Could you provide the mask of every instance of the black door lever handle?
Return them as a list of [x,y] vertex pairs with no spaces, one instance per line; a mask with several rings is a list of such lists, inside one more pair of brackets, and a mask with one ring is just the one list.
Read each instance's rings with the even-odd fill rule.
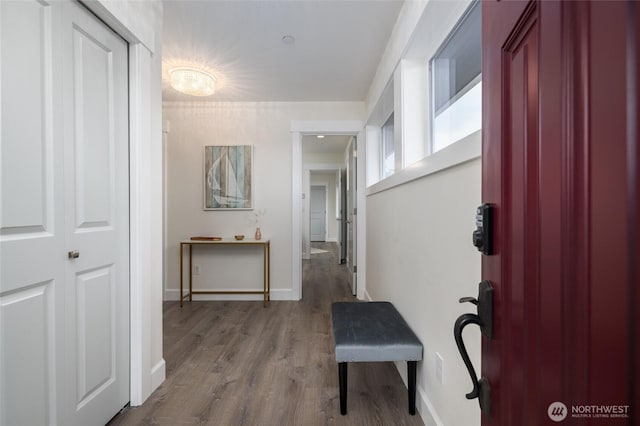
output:
[[477,299],[473,297],[463,297],[459,299],[459,303],[464,303],[466,302],[471,303],[477,306],[478,306],[479,302],[478,299]]
[[456,321],[454,327],[454,336],[457,347],[472,380],[473,388],[471,392],[465,395],[467,399],[473,399],[479,397],[479,384],[476,372],[471,362],[462,337],[462,332],[465,327],[470,324],[474,324],[481,326],[482,322],[479,316],[475,314],[468,313],[460,316]]
[[477,313],[480,319],[480,323],[476,323],[480,326],[483,335],[489,338],[493,338],[493,288],[490,282],[485,280],[479,283],[479,292],[477,298],[471,297],[463,297],[459,299],[459,303],[471,303],[477,307]]
[[467,399],[471,399],[478,398],[481,410],[489,415],[491,408],[491,390],[488,380],[484,377],[479,379],[473,366],[470,359],[462,337],[462,332],[467,325],[472,324],[479,326],[483,335],[488,338],[493,338],[493,287],[489,281],[482,281],[479,285],[479,291],[478,298],[468,297],[459,298],[460,303],[468,302],[477,306],[478,314],[466,313],[458,317],[454,325],[454,338],[458,349],[472,381],[473,387],[472,391],[465,395]]
[[483,323],[479,315],[468,313],[460,316],[456,321],[454,327],[454,337],[459,351],[472,381],[473,386],[473,390],[464,396],[468,399],[472,399],[477,398],[482,411],[490,415],[491,411],[491,389],[488,380],[483,377],[478,380],[475,370],[471,362],[462,337],[462,332],[465,327],[470,324],[475,324],[482,327]]

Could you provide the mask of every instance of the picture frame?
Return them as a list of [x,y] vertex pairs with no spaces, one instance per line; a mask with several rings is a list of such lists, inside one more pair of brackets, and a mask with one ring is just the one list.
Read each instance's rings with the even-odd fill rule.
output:
[[211,145],[204,147],[203,196],[204,210],[253,210],[253,145]]

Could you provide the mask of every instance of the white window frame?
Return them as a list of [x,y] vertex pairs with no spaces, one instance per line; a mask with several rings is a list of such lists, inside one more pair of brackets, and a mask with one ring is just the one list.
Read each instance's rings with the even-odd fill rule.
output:
[[[434,61],[448,45],[475,10],[476,7],[481,9],[481,4],[479,0],[473,0],[435,52],[428,61],[429,77],[429,110],[428,121],[430,124],[430,135],[427,150],[427,155],[431,155],[435,153],[435,147],[436,117],[435,80],[436,76],[433,66]],[[448,100],[448,104],[444,109],[448,109],[478,84],[482,81],[482,74],[480,68],[480,73],[473,78],[466,86]],[[466,138],[467,135],[461,138],[451,142],[439,150],[444,149]]]
[[[380,177],[384,179],[392,175],[396,172],[396,153],[395,120],[394,111],[392,111],[380,127]],[[392,154],[393,158],[393,167],[388,175],[385,171],[385,163],[389,157],[385,155],[389,134],[391,137],[391,144],[393,148]],[[393,130],[390,133],[387,131],[390,124]]]
[[[429,67],[429,61],[456,28],[476,0],[463,0],[447,4],[450,13],[445,15],[436,11],[435,2],[428,2],[417,23],[409,41],[397,59],[395,67],[389,62],[384,75],[377,83],[375,101],[369,108],[366,123],[366,197],[464,164],[481,158],[481,130],[475,131],[452,144],[436,152],[431,152],[432,137],[431,104],[431,79]],[[396,167],[394,174],[386,178],[380,176],[381,133],[380,128],[393,109],[394,117]],[[382,78],[388,78],[386,84],[382,84]]]

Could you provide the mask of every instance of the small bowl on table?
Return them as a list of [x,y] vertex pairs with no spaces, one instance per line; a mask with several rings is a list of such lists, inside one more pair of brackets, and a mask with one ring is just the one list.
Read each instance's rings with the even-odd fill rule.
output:
[[244,239],[244,235],[236,235],[234,236],[235,240],[240,241]]

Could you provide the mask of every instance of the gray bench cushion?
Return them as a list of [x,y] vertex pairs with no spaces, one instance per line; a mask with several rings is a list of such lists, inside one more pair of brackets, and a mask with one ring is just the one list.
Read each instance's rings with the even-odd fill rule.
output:
[[392,304],[388,302],[334,302],[332,306],[332,317],[336,362],[343,362],[408,361],[418,361],[422,359],[423,349],[421,342]]

